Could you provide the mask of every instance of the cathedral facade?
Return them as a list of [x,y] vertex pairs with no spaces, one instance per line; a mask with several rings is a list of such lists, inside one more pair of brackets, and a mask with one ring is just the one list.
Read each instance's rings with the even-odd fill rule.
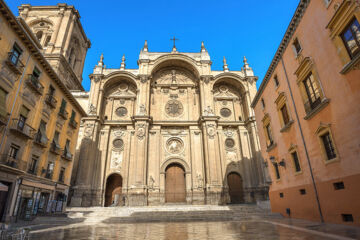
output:
[[102,55],[91,76],[91,92],[74,92],[73,94],[88,113],[81,123],[73,171],[70,196],[70,206],[131,206],[160,205],[168,203],[187,204],[210,204],[249,203],[267,199],[268,184],[266,170],[260,152],[256,125],[253,109],[249,106],[256,93],[256,78],[245,57],[242,71],[229,71],[225,58],[223,71],[212,71],[210,57],[203,43],[199,53],[186,53],[178,52],[174,44],[172,51],[167,53],[149,52],[146,41],[138,60],[138,69],[126,69],[124,56],[119,69],[107,69]]

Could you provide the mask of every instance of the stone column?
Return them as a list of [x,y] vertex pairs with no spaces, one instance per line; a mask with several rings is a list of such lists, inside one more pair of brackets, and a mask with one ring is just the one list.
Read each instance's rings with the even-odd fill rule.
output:
[[130,160],[129,173],[133,173],[129,176],[128,191],[128,202],[130,206],[143,206],[147,205],[147,186],[146,182],[147,174],[147,162],[149,130],[149,125],[152,119],[144,112],[140,109],[139,113],[145,115],[137,115],[132,117],[133,122],[135,126],[135,136],[132,143],[133,146]]
[[218,137],[217,130],[217,122],[219,117],[215,116],[212,114],[207,114],[211,116],[202,116],[200,120],[202,127],[203,132],[205,160],[206,178],[206,204],[220,204],[221,200],[222,182],[223,182],[221,170],[221,165],[219,147]]

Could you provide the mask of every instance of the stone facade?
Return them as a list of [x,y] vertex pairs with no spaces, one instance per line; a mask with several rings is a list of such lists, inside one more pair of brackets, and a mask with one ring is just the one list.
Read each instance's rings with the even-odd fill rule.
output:
[[113,200],[112,205],[160,205],[168,202],[166,198],[169,185],[168,169],[175,164],[182,168],[185,179],[185,203],[190,204],[224,204],[230,202],[227,179],[228,173],[236,173],[243,182],[237,182],[242,195],[240,202],[253,202],[267,198],[267,187],[260,152],[254,115],[250,104],[256,93],[256,78],[245,59],[242,71],[230,71],[224,58],[224,71],[212,71],[210,57],[203,44],[199,53],[179,53],[174,45],[173,51],[167,53],[149,52],[146,41],[138,60],[139,69],[126,69],[124,56],[120,69],[106,69],[103,55],[91,75],[91,89],[89,93],[79,92],[73,94],[87,111],[89,116],[82,119],[72,180],[71,206],[104,206],[107,201],[108,188],[113,188],[112,176],[121,176],[118,185],[121,189],[120,200]]

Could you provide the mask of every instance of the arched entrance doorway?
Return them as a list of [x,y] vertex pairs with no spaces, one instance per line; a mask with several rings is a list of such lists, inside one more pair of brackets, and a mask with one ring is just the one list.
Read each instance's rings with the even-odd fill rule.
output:
[[243,184],[241,176],[237,173],[233,172],[228,174],[227,179],[229,189],[229,193],[231,202],[231,204],[242,203],[243,201]]
[[165,202],[170,203],[181,203],[186,202],[186,191],[185,176],[185,172],[183,168],[179,165],[177,164],[171,164],[171,165],[167,167],[165,177]]
[[113,174],[108,177],[106,182],[105,199],[105,207],[112,206],[118,206],[122,205],[122,200],[121,196],[122,192],[122,177],[118,174]]

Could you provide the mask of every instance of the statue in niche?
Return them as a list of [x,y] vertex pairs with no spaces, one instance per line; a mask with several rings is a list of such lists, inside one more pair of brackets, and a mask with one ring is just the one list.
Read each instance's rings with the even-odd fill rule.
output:
[[178,139],[174,138],[169,140],[167,145],[168,145],[167,147],[169,152],[173,154],[176,154],[181,152],[183,148],[183,143]]
[[197,174],[198,188],[201,189],[203,188],[203,179],[201,174],[199,173]]
[[96,108],[93,104],[90,104],[88,113],[91,114],[96,114],[97,109]]
[[142,115],[146,115],[146,108],[144,104],[141,104],[139,108],[139,114]]
[[153,177],[151,176],[150,175],[148,188],[151,190],[155,189],[154,188],[155,181]]
[[214,112],[210,106],[206,106],[208,107],[204,110],[204,115],[209,116],[215,116]]

